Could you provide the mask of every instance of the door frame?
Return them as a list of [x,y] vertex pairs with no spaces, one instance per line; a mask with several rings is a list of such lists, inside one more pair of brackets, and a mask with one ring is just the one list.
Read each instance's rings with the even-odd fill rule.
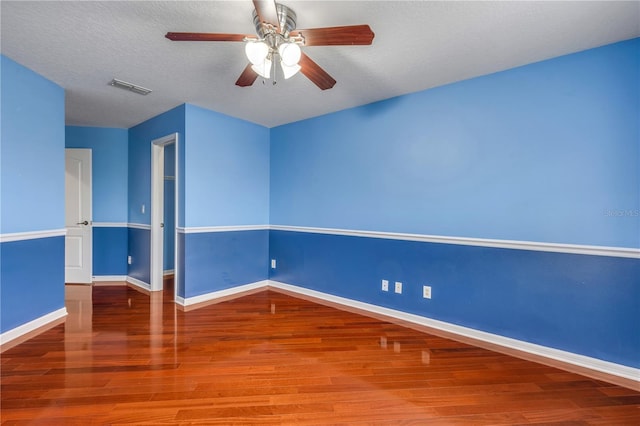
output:
[[[93,190],[92,183],[93,178],[92,163],[92,148],[65,148],[65,166],[66,168],[67,154],[73,152],[79,152],[84,155],[82,161],[86,163],[88,170],[86,182],[80,182],[81,187],[86,187],[88,203],[84,218],[79,218],[86,220],[89,224],[81,226],[86,226],[89,230],[85,239],[83,236],[82,251],[83,264],[86,264],[88,271],[88,278],[85,280],[76,280],[68,279],[67,267],[66,250],[67,237],[65,235],[65,283],[70,282],[80,284],[92,284],[93,280],[93,215],[92,194]],[[65,227],[66,229],[67,214],[66,210],[67,186],[65,181]]]
[[174,287],[177,293],[178,276],[181,272],[178,263],[178,235],[177,231],[179,222],[179,196],[179,136],[177,132],[154,140],[150,143],[152,148],[151,181],[151,216],[150,261],[150,291],[163,291],[163,275],[164,229],[162,225],[164,220],[164,149],[166,145],[175,144],[175,178],[174,201],[175,213],[174,242]]

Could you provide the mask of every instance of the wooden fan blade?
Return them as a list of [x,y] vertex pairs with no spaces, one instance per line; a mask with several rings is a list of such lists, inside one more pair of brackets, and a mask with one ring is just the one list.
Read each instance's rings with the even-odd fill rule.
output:
[[346,26],[330,27],[310,29],[302,29],[291,32],[291,36],[301,35],[305,41],[305,46],[345,45],[371,45],[375,34],[372,31],[369,25],[354,25],[352,26]]
[[247,37],[251,38],[255,38],[255,35],[232,34],[220,33],[199,33],[177,32],[169,32],[164,36],[167,38],[174,41],[238,41],[238,42],[242,41]]
[[251,86],[255,81],[259,75],[252,69],[252,64],[248,64],[238,79],[235,84],[239,86],[244,87]]
[[322,90],[330,89],[336,84],[336,80],[331,77],[331,76],[312,60],[304,53],[302,53],[301,58],[298,64],[301,66],[301,72]]
[[253,0],[254,7],[261,22],[270,24],[277,28],[280,32],[280,25],[277,13],[276,4],[275,0]]

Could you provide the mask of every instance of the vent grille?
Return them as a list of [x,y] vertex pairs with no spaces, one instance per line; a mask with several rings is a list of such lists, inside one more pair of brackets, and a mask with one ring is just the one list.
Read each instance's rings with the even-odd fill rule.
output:
[[130,83],[120,80],[114,78],[109,84],[109,85],[123,89],[142,95],[147,95],[152,92],[152,90]]

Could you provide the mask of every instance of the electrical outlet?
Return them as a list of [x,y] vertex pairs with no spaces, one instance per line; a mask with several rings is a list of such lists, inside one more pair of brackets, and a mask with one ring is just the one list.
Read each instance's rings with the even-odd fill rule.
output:
[[144,214],[145,212],[145,204],[142,204],[141,207],[141,213]]
[[395,285],[395,293],[400,294],[402,293],[402,282],[397,282],[396,280]]
[[130,266],[132,263],[132,256],[128,256],[127,258],[127,262]]
[[389,281],[387,280],[382,280],[382,291],[383,291],[387,292],[389,289]]
[[271,269],[276,269],[276,259],[271,259]]
[[431,290],[431,286],[425,286],[427,285],[423,286],[423,298],[427,299],[431,299],[432,295]]

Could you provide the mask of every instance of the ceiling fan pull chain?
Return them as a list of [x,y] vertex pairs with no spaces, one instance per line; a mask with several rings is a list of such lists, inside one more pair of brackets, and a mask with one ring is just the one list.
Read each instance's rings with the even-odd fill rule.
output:
[[273,60],[272,63],[273,80],[272,84],[274,87],[277,83],[277,67],[275,66],[276,62],[277,61]]

